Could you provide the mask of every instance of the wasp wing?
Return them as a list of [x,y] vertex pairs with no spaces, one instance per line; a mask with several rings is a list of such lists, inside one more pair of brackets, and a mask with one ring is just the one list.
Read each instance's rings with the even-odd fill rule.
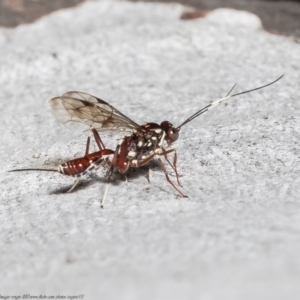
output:
[[81,92],[71,91],[64,94],[60,97],[56,97],[50,100],[51,109],[53,114],[58,121],[70,128],[81,127],[81,128],[86,127],[87,130],[93,128],[98,131],[121,130],[139,130],[140,126],[127,117],[108,103],[94,96]]

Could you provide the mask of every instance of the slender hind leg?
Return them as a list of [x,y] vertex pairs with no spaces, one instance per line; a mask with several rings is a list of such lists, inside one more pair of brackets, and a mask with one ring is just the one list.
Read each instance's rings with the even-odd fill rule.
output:
[[90,142],[91,132],[90,132],[88,137],[87,140],[85,154],[84,156],[87,156],[89,153]]
[[[86,147],[86,151],[85,155],[88,155],[89,151],[90,141],[91,134],[93,134],[95,141],[100,151],[101,151],[105,149],[105,146],[99,134],[96,130],[97,129],[92,128],[88,137]],[[106,185],[105,191],[100,207],[104,209],[104,205],[108,190],[108,186],[111,178],[111,174],[108,178]],[[79,181],[79,179],[77,179],[73,186],[68,192],[73,190],[78,183]],[[106,159],[107,164],[111,167],[111,163],[108,157]]]
[[69,193],[77,186],[80,181],[80,177],[76,178],[76,179],[73,185],[66,193]]
[[109,173],[106,184],[104,195],[101,202],[100,208],[104,208],[104,204],[106,199],[107,194],[110,181],[112,177],[113,170],[113,166],[112,166],[109,171]]
[[94,136],[94,138],[99,148],[99,150],[101,150],[105,149],[105,147],[104,143],[103,143],[101,138],[99,134],[96,130],[97,129],[92,128],[94,129],[91,130]]
[[149,165],[148,175],[147,178],[149,183],[151,183],[152,175],[152,171]]
[[94,138],[97,144],[100,151],[105,149],[105,146],[98,132],[93,128],[92,128],[89,133],[89,135],[87,139],[86,146],[85,156],[87,156],[89,153],[90,141],[92,133],[94,136]]
[[101,202],[100,208],[104,208],[104,205],[106,198],[108,190],[108,187],[111,180],[114,169],[115,168],[113,167],[118,165],[118,158],[120,146],[119,144],[116,148],[115,152],[114,150],[114,155],[112,161],[110,161],[107,157],[106,161],[110,167],[108,174],[108,176],[105,190],[103,198]]

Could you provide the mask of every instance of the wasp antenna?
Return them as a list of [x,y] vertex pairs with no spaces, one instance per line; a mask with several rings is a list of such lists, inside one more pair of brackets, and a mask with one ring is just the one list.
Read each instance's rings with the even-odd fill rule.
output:
[[226,96],[227,98],[229,96],[237,84],[236,82]]
[[27,171],[43,171],[52,172],[50,171],[54,172],[58,172],[57,169],[46,169],[30,168],[23,168],[25,169],[20,169],[8,170],[8,172],[12,172]]
[[227,96],[211,103],[206,106],[200,110],[195,113],[187,119],[179,126],[177,128],[178,132],[182,126],[188,123],[200,115],[204,113],[210,109],[218,105],[222,102],[230,98],[236,97],[236,96],[252,92],[256,90],[262,89],[275,83],[281,79],[284,75],[284,74],[278,78],[270,83],[267,84],[259,87],[248,90],[238,93],[231,95],[230,94],[236,85],[236,83],[233,87],[227,95]]

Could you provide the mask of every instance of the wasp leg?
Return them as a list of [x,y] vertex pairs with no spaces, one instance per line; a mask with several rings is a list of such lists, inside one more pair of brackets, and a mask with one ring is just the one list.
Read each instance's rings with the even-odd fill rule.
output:
[[92,128],[94,129],[91,130],[94,136],[96,142],[99,148],[99,150],[101,150],[105,149],[105,147],[104,143],[103,143],[101,138],[99,134],[96,130],[97,129]]
[[89,153],[90,141],[92,133],[94,136],[94,138],[97,144],[100,151],[105,149],[104,143],[103,143],[101,138],[98,132],[93,128],[91,129],[90,130],[89,135],[87,139],[85,155],[86,157]]
[[[178,174],[177,169],[177,165],[176,167],[177,161],[177,153],[175,149],[166,150],[163,148],[162,148],[164,157],[169,164],[173,169],[176,175],[176,177],[178,185],[182,187],[182,186],[179,180],[179,177],[182,177],[182,175]],[[167,156],[167,154],[172,153],[170,152],[174,152],[173,163],[173,164],[170,162]]]
[[186,197],[187,199],[187,196],[177,188],[169,178],[167,171],[165,167],[165,166],[160,158],[158,158],[158,161],[162,169],[165,174],[167,180],[178,192],[182,197]]
[[90,142],[91,132],[90,132],[88,137],[87,139],[86,148],[85,155],[86,157],[89,153]]
[[113,170],[113,166],[112,166],[109,171],[109,175],[107,179],[105,190],[104,195],[101,202],[100,207],[100,208],[104,208],[104,204],[106,199],[107,194],[110,181],[112,177]]
[[109,179],[106,184],[105,192],[103,198],[101,202],[100,208],[104,208],[104,205],[108,190],[109,183]]
[[124,175],[126,184],[128,184],[128,177],[125,173]]
[[149,166],[148,174],[147,178],[149,183],[151,183],[152,174],[152,170]]
[[[138,163],[130,166],[137,168],[138,168],[146,164],[152,160],[155,156],[164,156],[164,157],[169,153],[173,152],[174,150],[175,149],[171,149],[169,150],[164,150],[164,152],[162,153],[155,153],[149,156],[149,157]],[[178,192],[182,197],[187,197],[184,193],[179,190],[169,178],[165,166],[160,158],[158,158],[158,163],[159,161],[160,166],[165,174],[167,180]]]
[[78,184],[80,180],[80,177],[78,177],[75,181],[73,185],[67,192],[68,193],[70,193]]
[[117,166],[118,160],[118,156],[120,145],[118,145],[113,153],[110,154],[114,154],[112,161],[110,161],[107,157],[106,161],[107,163],[110,167],[108,174],[108,176],[105,191],[103,198],[100,205],[100,208],[104,208],[104,205],[106,198],[108,190],[108,187],[111,180],[115,165],[116,166]]

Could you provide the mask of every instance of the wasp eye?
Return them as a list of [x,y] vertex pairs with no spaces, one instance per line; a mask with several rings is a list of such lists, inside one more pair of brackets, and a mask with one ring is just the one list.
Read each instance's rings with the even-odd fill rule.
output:
[[179,130],[172,125],[169,121],[165,121],[161,123],[161,128],[165,131],[166,135],[166,141],[170,144],[177,140],[179,135]]
[[171,128],[167,131],[169,132],[167,133],[169,138],[172,142],[176,141],[178,138],[178,130],[175,128]]

